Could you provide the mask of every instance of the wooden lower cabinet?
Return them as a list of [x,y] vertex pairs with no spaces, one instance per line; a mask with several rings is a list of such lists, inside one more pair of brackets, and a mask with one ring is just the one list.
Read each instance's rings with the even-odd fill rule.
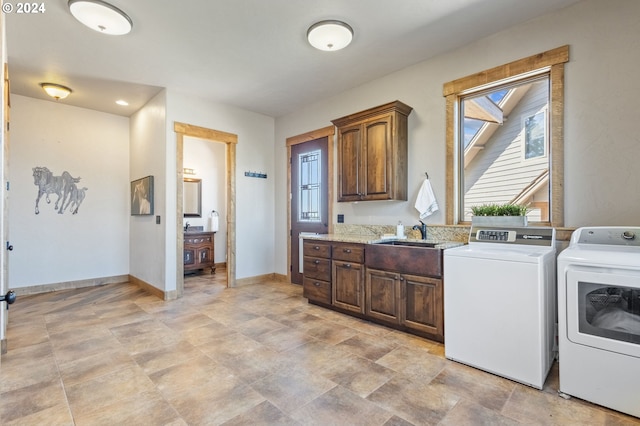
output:
[[372,268],[365,265],[365,257],[366,245],[341,242],[324,242],[305,240],[303,244],[304,262],[303,296],[313,303],[361,318],[387,325],[391,327],[442,342],[444,338],[443,284],[442,279]]
[[214,232],[192,232],[184,234],[183,253],[183,258],[184,272],[188,272],[207,268],[211,268],[211,273],[215,273],[216,266],[214,260]]
[[339,308],[359,313],[364,313],[364,298],[363,280],[364,264],[335,260],[332,263],[332,304]]
[[443,291],[442,280],[381,270],[366,268],[365,313],[367,317],[378,320],[427,335],[438,341],[443,341],[444,335]]
[[400,274],[368,268],[366,270],[365,289],[366,287],[365,314],[369,317],[395,324],[400,324],[401,318],[401,287]]
[[411,275],[403,275],[403,283],[402,324],[407,328],[431,335],[438,341],[444,341],[444,323],[443,300],[443,283],[442,279],[437,279]]
[[303,240],[303,296],[312,301],[330,305],[332,300],[331,285],[331,276],[332,272],[331,265],[331,243],[327,242]]

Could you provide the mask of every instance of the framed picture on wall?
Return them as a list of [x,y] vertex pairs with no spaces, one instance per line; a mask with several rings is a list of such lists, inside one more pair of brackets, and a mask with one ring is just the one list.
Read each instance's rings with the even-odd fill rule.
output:
[[152,215],[154,212],[154,196],[153,176],[148,176],[131,182],[131,215]]

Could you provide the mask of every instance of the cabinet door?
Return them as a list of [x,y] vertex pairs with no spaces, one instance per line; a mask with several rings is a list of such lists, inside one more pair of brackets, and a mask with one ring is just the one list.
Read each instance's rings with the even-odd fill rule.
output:
[[187,266],[191,266],[196,264],[196,250],[193,248],[189,247],[185,247],[183,253],[183,262],[185,267]]
[[365,177],[364,168],[364,162],[362,158],[363,147],[362,132],[362,125],[354,125],[339,129],[338,140],[338,163],[339,167],[338,176],[338,201],[359,201],[364,194],[364,187],[361,181]]
[[213,250],[208,246],[204,246],[206,247],[201,247],[197,249],[198,255],[198,262],[196,263],[207,266],[213,262]]
[[435,336],[444,337],[443,293],[442,280],[410,275],[403,275],[404,281],[402,323],[408,328],[428,333]]
[[367,316],[396,324],[400,324],[400,304],[401,298],[400,289],[401,278],[400,274],[367,268],[366,270],[365,289],[365,312]]
[[365,187],[365,199],[372,200],[390,199],[392,196],[392,187],[393,165],[392,160],[393,152],[392,135],[391,131],[392,129],[393,119],[391,115],[387,115],[368,122],[364,124],[364,132],[365,136],[364,141],[364,158],[366,162],[365,175],[363,180]]
[[364,313],[363,274],[363,264],[340,261],[333,261],[332,302],[334,306],[360,313]]

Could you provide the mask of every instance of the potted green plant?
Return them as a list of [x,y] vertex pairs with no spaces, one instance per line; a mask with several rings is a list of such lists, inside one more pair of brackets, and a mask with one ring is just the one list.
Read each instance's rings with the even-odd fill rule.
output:
[[480,226],[491,225],[516,226],[527,226],[527,214],[529,210],[528,206],[506,203],[508,204],[485,204],[471,207],[472,217],[472,225],[482,225]]

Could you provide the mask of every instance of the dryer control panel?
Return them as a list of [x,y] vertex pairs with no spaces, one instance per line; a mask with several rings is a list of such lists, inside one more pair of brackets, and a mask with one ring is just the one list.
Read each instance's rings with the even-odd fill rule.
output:
[[617,227],[586,227],[577,229],[572,235],[571,244],[592,244],[640,247],[640,227]]

